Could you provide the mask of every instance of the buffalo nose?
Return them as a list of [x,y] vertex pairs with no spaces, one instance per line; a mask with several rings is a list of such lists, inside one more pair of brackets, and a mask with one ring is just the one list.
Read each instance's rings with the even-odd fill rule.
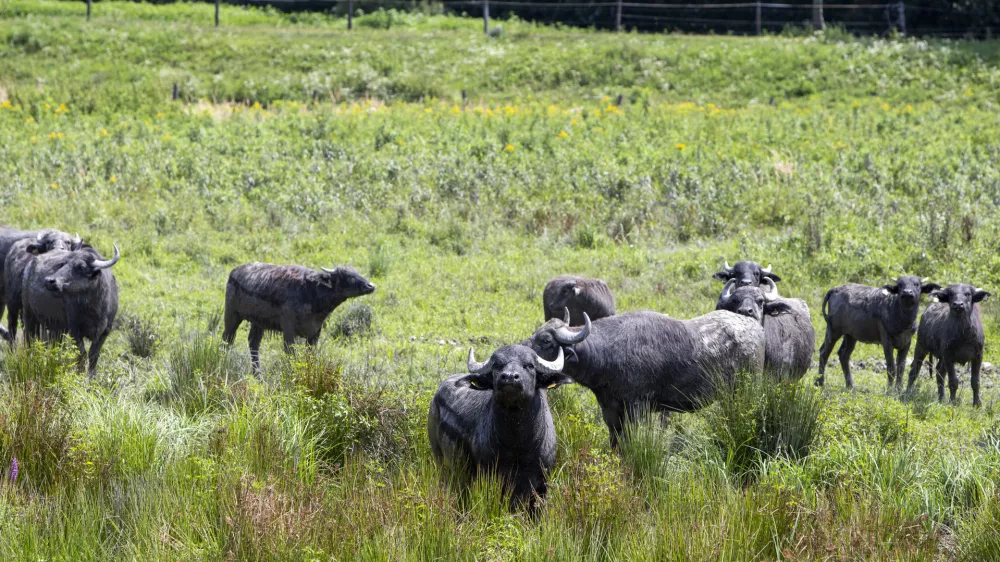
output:
[[520,380],[520,375],[517,373],[502,373],[500,377],[501,382],[515,382]]
[[44,286],[47,290],[54,291],[58,289],[57,283],[55,279],[51,277],[44,278]]
[[964,310],[966,307],[966,303],[962,302],[952,302],[950,305],[953,310]]
[[739,314],[746,316],[753,316],[753,310],[750,308],[740,308],[738,311]]
[[371,283],[367,283],[365,287],[365,290],[369,292],[374,292],[376,287],[375,286],[375,285]]
[[742,279],[738,282],[740,286],[748,286],[752,284],[752,281],[749,279]]

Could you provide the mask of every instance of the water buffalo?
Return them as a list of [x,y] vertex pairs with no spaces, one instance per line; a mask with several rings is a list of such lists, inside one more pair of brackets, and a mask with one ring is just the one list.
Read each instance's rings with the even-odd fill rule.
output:
[[[2,317],[3,311],[6,304],[6,298],[3,292],[5,275],[3,269],[6,258],[12,246],[17,242],[21,240],[36,238],[39,233],[38,231],[26,231],[8,226],[0,226],[0,317]],[[7,339],[11,339],[6,329],[0,326],[0,337]]]
[[468,360],[469,375],[455,375],[442,382],[432,401],[428,417],[427,429],[433,455],[439,463],[451,463],[468,476],[494,471],[512,493],[512,501],[519,502],[545,496],[546,491],[546,474],[555,464],[556,436],[547,400],[547,390],[572,381],[560,372],[563,366],[563,356],[560,352],[552,362],[543,360],[530,348],[519,345],[499,347],[485,363],[476,362],[471,348]]
[[254,370],[260,370],[259,347],[265,331],[279,331],[283,334],[285,351],[290,352],[296,336],[305,338],[310,347],[317,342],[326,319],[334,309],[348,299],[374,292],[375,286],[353,269],[345,266],[317,271],[298,265],[275,265],[255,262],[239,266],[232,270],[227,283],[224,318],[224,341],[231,346],[237,330],[243,321],[250,321],[249,346]]
[[570,312],[570,321],[572,325],[582,325],[584,312],[593,320],[615,315],[616,311],[615,299],[606,283],[601,280],[567,275],[555,277],[546,284],[543,294],[543,304],[545,319],[561,318],[567,308]]
[[[93,377],[102,347],[111,330],[118,308],[118,287],[111,269],[120,259],[120,250],[114,245],[114,257],[107,261],[91,247],[86,246],[78,251],[56,250],[39,255],[29,261],[22,280],[22,303],[25,337],[29,341],[40,336],[43,328],[55,336],[70,334],[80,351],[79,366],[81,371],[86,361],[88,376]],[[89,355],[83,339],[90,339]]]
[[[824,385],[824,374],[828,357],[839,339],[844,338],[838,352],[847,388],[854,388],[850,370],[850,357],[857,342],[882,344],[887,367],[888,385],[900,387],[912,336],[916,330],[920,296],[941,287],[915,276],[903,276],[880,288],[856,284],[847,284],[836,287],[827,292],[823,300],[822,312],[827,324],[825,339],[820,348],[818,386]],[[897,352],[894,361],[893,350]]]
[[8,313],[8,338],[13,346],[17,331],[17,324],[22,304],[22,286],[24,273],[29,263],[35,256],[55,250],[78,250],[82,248],[83,244],[79,237],[73,237],[66,233],[56,230],[48,229],[39,232],[34,238],[27,238],[19,240],[12,245],[7,253],[0,278],[0,315],[5,305]]
[[689,320],[679,320],[651,311],[635,311],[591,321],[585,314],[582,331],[571,330],[567,318],[549,320],[525,342],[542,357],[551,360],[563,349],[566,357],[563,372],[595,394],[609,431],[612,446],[616,446],[626,418],[634,416],[644,405],[659,411],[693,411],[703,406],[713,393],[713,386],[721,381],[731,381],[739,371],[760,372],[764,363],[765,337],[761,322],[726,311],[717,311]]
[[760,286],[742,286],[735,288],[736,279],[727,281],[716,309],[725,310],[746,316],[762,323],[765,334],[765,349],[764,372],[780,380],[799,380],[810,367],[815,346],[815,334],[808,305],[801,299],[783,298],[779,296],[776,286],[770,278],[764,278]]
[[766,268],[762,267],[759,263],[751,261],[741,261],[730,267],[726,260],[723,270],[714,274],[713,278],[726,282],[732,279],[736,280],[737,287],[748,286],[759,286],[764,279],[769,279],[775,282],[780,282],[781,278],[772,272],[770,263]]
[[980,375],[985,339],[980,308],[977,303],[985,301],[991,294],[968,284],[955,284],[930,293],[938,302],[928,306],[920,319],[913,363],[910,371],[907,391],[911,392],[925,356],[929,355],[938,359],[936,374],[939,402],[944,400],[944,379],[947,372],[951,401],[955,401],[958,384],[955,368],[956,363],[962,364],[971,363],[971,382],[974,406],[981,406],[980,393]]

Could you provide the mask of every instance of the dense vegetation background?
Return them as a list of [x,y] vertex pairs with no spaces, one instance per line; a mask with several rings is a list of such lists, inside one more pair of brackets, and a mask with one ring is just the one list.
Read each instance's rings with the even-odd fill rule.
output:
[[[432,465],[423,428],[428,402],[440,379],[462,369],[469,344],[482,357],[498,345],[522,340],[541,322],[541,287],[556,273],[603,276],[617,294],[620,310],[652,308],[682,319],[710,311],[722,286],[709,278],[725,259],[756,258],[782,274],[781,292],[807,300],[822,338],[819,302],[827,288],[850,280],[877,285],[904,271],[946,282],[969,281],[1000,294],[997,206],[1000,202],[1000,74],[997,43],[856,39],[839,35],[750,38],[609,34],[504,22],[504,35],[485,37],[477,20],[399,13],[388,31],[377,13],[359,18],[354,33],[343,32],[343,19],[224,8],[222,29],[212,29],[210,5],[105,3],[88,24],[78,3],[11,1],[0,6],[0,223],[75,231],[104,252],[119,243],[122,318],[92,383],[74,372],[69,349],[0,348],[0,551],[5,559],[696,559],[996,559],[1000,548],[1000,434],[995,370],[985,376],[984,408],[972,409],[966,380],[958,405],[938,405],[926,373],[915,398],[886,394],[878,346],[859,346],[855,393],[844,393],[838,367],[831,367],[826,390],[812,389],[813,372],[791,387],[750,380],[700,413],[640,420],[621,455],[608,449],[606,431],[589,391],[569,386],[551,393],[560,447],[549,499],[536,521],[507,510],[494,482],[479,482],[463,499]],[[311,265],[354,264],[378,285],[378,292],[336,310],[318,350],[284,357],[275,339],[265,340],[263,377],[251,377],[243,333],[232,351],[220,346],[218,319],[229,269],[250,260]],[[984,305],[988,363],[998,363],[996,299]]]

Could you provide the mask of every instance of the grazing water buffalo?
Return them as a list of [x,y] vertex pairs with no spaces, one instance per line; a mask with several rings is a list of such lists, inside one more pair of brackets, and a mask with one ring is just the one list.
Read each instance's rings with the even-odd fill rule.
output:
[[17,331],[17,324],[22,305],[22,292],[23,276],[28,265],[36,256],[55,250],[80,250],[83,245],[79,237],[72,237],[68,234],[57,230],[48,229],[39,232],[36,237],[19,240],[12,245],[7,253],[0,279],[0,315],[5,305],[8,313],[8,338],[13,346]]
[[310,347],[317,342],[326,319],[334,309],[348,299],[374,292],[375,286],[353,269],[345,266],[317,271],[298,265],[274,265],[254,262],[240,266],[232,270],[227,284],[224,319],[224,341],[232,345],[237,330],[243,321],[250,321],[249,345],[254,370],[260,370],[259,347],[265,331],[279,331],[283,334],[285,351],[290,352],[296,336],[305,338]]
[[951,401],[955,401],[958,384],[955,368],[956,363],[962,364],[971,363],[971,382],[974,406],[981,406],[980,393],[980,375],[985,339],[980,308],[977,303],[985,301],[991,294],[968,284],[954,284],[930,294],[939,301],[928,306],[920,320],[913,363],[910,371],[907,391],[911,392],[923,360],[927,354],[938,359],[937,372],[938,400],[944,401],[944,379],[947,372]]
[[468,476],[494,470],[511,492],[515,503],[546,494],[546,474],[555,464],[556,436],[547,400],[547,389],[573,382],[560,372],[564,364],[561,351],[552,362],[543,360],[530,348],[520,345],[499,347],[485,364],[476,362],[471,348],[468,360],[469,375],[455,375],[442,382],[432,401],[428,417],[428,435],[434,457],[439,462],[453,463]]
[[599,279],[591,279],[574,276],[558,276],[547,283],[543,293],[543,304],[545,319],[562,318],[564,312],[567,308],[570,313],[570,324],[575,325],[582,325],[584,312],[593,320],[615,315],[616,311],[615,299],[606,283]]
[[[844,338],[838,352],[847,388],[853,388],[853,382],[850,372],[850,357],[857,342],[882,344],[887,367],[888,385],[900,386],[912,337],[917,327],[917,317],[921,295],[941,287],[915,276],[903,276],[880,288],[856,284],[847,284],[836,287],[827,292],[823,300],[822,311],[827,324],[825,339],[820,349],[818,386],[824,385],[824,374],[828,358],[838,340]],[[894,361],[893,350],[898,351]]]
[[769,279],[775,282],[782,281],[779,276],[771,272],[771,265],[769,264],[766,268],[762,267],[759,263],[751,261],[740,261],[731,267],[726,261],[722,271],[715,273],[712,277],[727,283],[730,279],[735,280],[738,287],[747,286],[759,286],[764,279]]
[[779,296],[776,286],[771,279],[765,277],[760,287],[742,286],[734,289],[737,280],[732,279],[727,282],[716,309],[730,311],[753,319],[762,324],[765,334],[764,372],[779,380],[799,380],[810,367],[815,346],[815,334],[808,305],[800,299],[783,298]]
[[106,260],[89,246],[76,251],[56,250],[37,256],[27,264],[22,283],[22,301],[25,335],[29,341],[40,336],[42,329],[47,329],[52,336],[71,335],[80,352],[79,365],[81,371],[88,355],[83,339],[91,340],[87,365],[88,376],[94,375],[102,346],[111,330],[118,308],[118,288],[111,268],[120,260],[120,250],[115,246],[112,260]]
[[605,318],[592,322],[585,316],[582,331],[570,330],[567,319],[550,319],[526,341],[542,358],[551,359],[564,349],[566,359],[563,372],[595,394],[609,431],[612,446],[616,446],[625,420],[645,405],[657,411],[692,411],[700,408],[713,393],[713,386],[721,380],[729,381],[740,371],[760,372],[764,363],[765,339],[763,328],[758,321],[726,311],[717,311],[689,320],[677,320],[652,311],[636,311]]
[[[18,241],[37,237],[39,231],[25,231],[7,226],[0,226],[0,317],[2,317],[4,307],[6,303],[6,299],[4,295],[4,281],[5,277],[3,269],[6,258],[12,246]],[[0,325],[0,337],[6,339],[10,339],[8,332]]]

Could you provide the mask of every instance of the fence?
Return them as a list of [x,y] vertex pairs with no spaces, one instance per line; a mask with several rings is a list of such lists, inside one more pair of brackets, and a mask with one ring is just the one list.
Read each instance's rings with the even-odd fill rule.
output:
[[[430,4],[450,12],[482,18],[484,33],[491,31],[491,14],[503,16],[515,15],[523,19],[545,23],[562,23],[615,30],[632,29],[643,31],[678,31],[712,33],[760,34],[781,31],[789,27],[823,29],[827,24],[839,26],[852,33],[863,34],[896,33],[906,35],[949,37],[992,37],[1000,28],[1000,14],[967,9],[946,9],[896,2],[875,4],[773,3],[760,0],[723,3],[689,3],[643,2],[619,0],[598,0],[589,2],[512,0],[446,0]],[[356,10],[398,6],[407,9],[416,6],[411,0],[226,0],[226,4],[276,7],[283,10],[312,10],[335,11],[346,16],[346,29],[353,29]],[[215,0],[214,25],[220,26],[220,0]],[[91,17],[91,0],[87,0],[87,20]]]

